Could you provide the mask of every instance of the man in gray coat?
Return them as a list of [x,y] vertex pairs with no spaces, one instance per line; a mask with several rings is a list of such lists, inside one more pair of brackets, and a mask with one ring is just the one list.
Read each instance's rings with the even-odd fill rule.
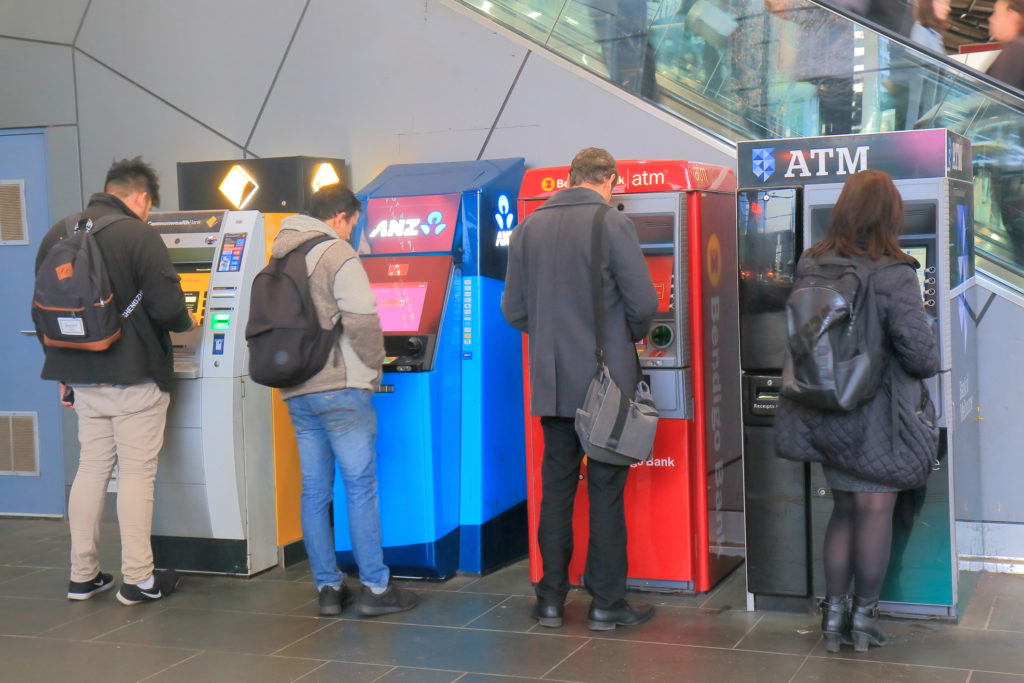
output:
[[[592,225],[599,206],[609,203],[618,177],[615,159],[604,149],[586,148],[576,155],[569,170],[569,187],[556,193],[514,230],[511,237],[502,309],[507,322],[528,334],[532,414],[541,418],[545,447],[542,465],[542,497],[537,534],[544,575],[536,586],[537,601],[532,612],[542,626],[561,627],[564,601],[569,588],[568,569],[573,547],[572,516],[583,452],[574,427],[575,410],[582,406],[590,380],[596,372],[595,349],[596,339],[590,283]],[[647,334],[657,307],[657,296],[631,220],[612,208],[603,219],[602,275],[605,328],[600,330],[606,361],[614,381],[621,387],[634,387],[640,378],[634,343]],[[593,599],[587,619],[591,630],[608,630],[644,622],[654,614],[651,606],[630,606],[625,599],[627,571],[626,534],[623,492],[629,468],[588,460],[587,469],[590,527],[584,582]]]

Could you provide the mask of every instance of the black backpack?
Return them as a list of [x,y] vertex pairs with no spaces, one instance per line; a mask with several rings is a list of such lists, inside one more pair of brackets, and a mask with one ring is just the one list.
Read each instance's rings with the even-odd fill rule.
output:
[[310,291],[305,255],[316,245],[331,238],[325,235],[308,241],[282,258],[271,258],[268,264],[254,278],[251,289],[249,317],[245,331],[249,352],[249,373],[252,380],[263,385],[276,388],[286,388],[301,384],[319,372],[324,366],[341,333],[342,328],[340,320],[332,329],[321,328]]
[[47,251],[36,273],[31,315],[37,331],[45,346],[91,351],[105,351],[122,336],[122,324],[143,298],[141,289],[124,312],[117,310],[109,275],[94,237],[99,231],[114,223],[131,217],[123,214],[107,215],[93,220],[78,214],[65,218],[66,234]]
[[871,277],[882,268],[900,264],[892,263],[881,265],[864,260],[836,256],[818,259],[798,277],[786,303],[788,339],[783,366],[781,394],[805,406],[821,410],[850,411],[867,402],[878,390],[885,364],[884,339]]

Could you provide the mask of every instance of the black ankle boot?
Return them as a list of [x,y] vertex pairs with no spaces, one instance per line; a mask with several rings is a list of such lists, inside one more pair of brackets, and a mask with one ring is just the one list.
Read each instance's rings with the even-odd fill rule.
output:
[[867,652],[869,645],[878,646],[884,646],[889,641],[889,636],[877,626],[877,616],[878,598],[862,598],[855,595],[852,615],[851,638],[856,652]]
[[827,651],[832,653],[839,652],[841,642],[849,643],[850,623],[850,611],[847,595],[832,595],[827,597],[819,603],[822,613],[822,631]]

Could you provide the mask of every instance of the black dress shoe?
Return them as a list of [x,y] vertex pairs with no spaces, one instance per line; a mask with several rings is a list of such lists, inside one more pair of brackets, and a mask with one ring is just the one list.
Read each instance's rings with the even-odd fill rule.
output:
[[537,619],[541,626],[549,628],[557,628],[562,626],[563,620],[564,606],[560,604],[543,603],[538,600],[533,607],[532,612],[532,616]]
[[592,605],[588,613],[588,629],[601,631],[615,629],[617,625],[628,626],[640,624],[647,621],[653,616],[654,610],[653,606],[643,605],[634,608],[624,601],[622,606],[614,609],[603,609],[597,608]]

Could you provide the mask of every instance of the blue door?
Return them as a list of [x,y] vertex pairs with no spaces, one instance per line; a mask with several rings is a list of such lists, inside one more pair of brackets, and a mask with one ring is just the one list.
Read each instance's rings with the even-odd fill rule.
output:
[[30,308],[34,277],[33,266],[39,243],[51,224],[48,197],[45,135],[41,130],[0,131],[0,271],[3,275],[3,294],[0,298],[0,449],[0,514],[63,516],[65,512],[64,481],[64,461],[57,384],[39,379],[43,355],[33,331]]

